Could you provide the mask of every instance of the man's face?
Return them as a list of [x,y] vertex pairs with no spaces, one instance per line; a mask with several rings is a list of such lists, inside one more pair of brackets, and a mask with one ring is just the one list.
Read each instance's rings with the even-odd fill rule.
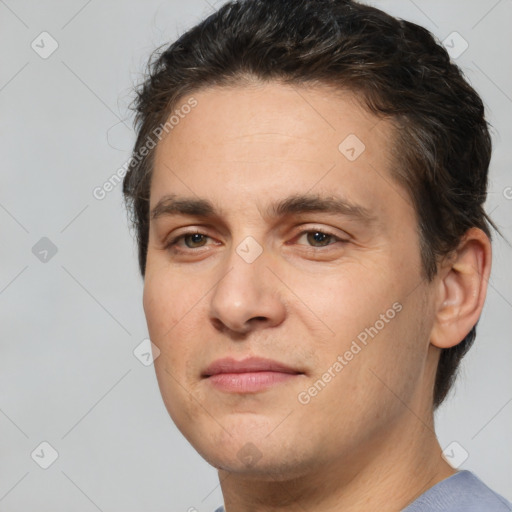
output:
[[[206,460],[221,469],[277,477],[305,474],[313,468],[339,462],[351,464],[371,455],[380,440],[404,431],[412,416],[410,410],[429,402],[435,365],[429,351],[429,335],[433,320],[431,288],[422,278],[416,218],[406,192],[391,178],[392,125],[369,114],[348,94],[335,94],[327,88],[300,88],[273,83],[251,87],[211,88],[194,93],[197,104],[157,146],[150,198],[151,211],[159,203],[158,214],[151,220],[144,292],[144,307],[151,339],[161,352],[154,365],[165,405],[179,429]],[[316,211],[312,202],[289,201],[271,209],[289,198],[302,195],[344,202],[336,211]],[[213,208],[173,208],[167,197],[208,201]],[[251,361],[247,358],[270,359],[286,367]],[[187,233],[168,248],[167,242]],[[215,368],[210,365],[228,357]]]

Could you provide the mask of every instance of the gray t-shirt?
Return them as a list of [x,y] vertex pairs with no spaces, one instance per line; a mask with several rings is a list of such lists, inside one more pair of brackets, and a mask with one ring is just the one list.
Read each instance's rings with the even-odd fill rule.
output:
[[[401,512],[512,512],[512,504],[489,488],[471,472],[467,470],[462,470],[438,483],[424,493]],[[214,512],[224,512],[224,508],[220,507]]]

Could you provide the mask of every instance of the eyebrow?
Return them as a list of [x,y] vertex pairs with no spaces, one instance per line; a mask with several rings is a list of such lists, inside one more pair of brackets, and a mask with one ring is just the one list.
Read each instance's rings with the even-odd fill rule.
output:
[[[305,213],[325,213],[336,214],[351,217],[357,220],[368,222],[368,223],[376,219],[367,208],[351,202],[344,198],[337,196],[323,196],[316,194],[295,194],[270,204],[266,210],[266,217],[271,218],[278,218]],[[218,218],[222,215],[209,200],[190,197],[179,197],[175,194],[169,194],[162,197],[150,212],[150,219],[155,220],[163,216],[186,215],[207,218]]]

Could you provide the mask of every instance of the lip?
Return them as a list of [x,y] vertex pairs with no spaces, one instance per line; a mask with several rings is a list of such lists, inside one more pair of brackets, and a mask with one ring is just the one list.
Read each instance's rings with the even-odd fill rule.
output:
[[239,361],[229,357],[217,360],[210,364],[201,376],[217,389],[227,392],[242,393],[258,392],[288,381],[304,374],[299,370],[283,363],[269,359],[257,357],[250,357]]

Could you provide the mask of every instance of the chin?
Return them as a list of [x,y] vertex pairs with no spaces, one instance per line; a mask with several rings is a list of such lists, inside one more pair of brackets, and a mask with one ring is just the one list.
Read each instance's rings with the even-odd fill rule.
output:
[[[315,464],[307,453],[307,449],[302,440],[298,441],[290,438],[286,439],[273,434],[269,438],[267,433],[263,436],[249,435],[251,434],[232,436],[223,431],[220,439],[208,438],[202,436],[198,439],[188,438],[192,445],[209,464],[219,470],[239,475],[245,478],[263,481],[283,481],[301,477],[307,474]],[[317,461],[320,466],[322,461]]]
[[236,458],[223,456],[214,457],[209,460],[205,458],[208,463],[219,470],[238,475],[249,480],[266,481],[286,481],[306,476],[311,469],[311,465],[304,462],[298,465],[294,456],[287,460],[284,454],[282,458],[278,458],[280,454],[275,454],[271,460],[263,460],[263,458],[256,462],[252,463],[241,461]]

